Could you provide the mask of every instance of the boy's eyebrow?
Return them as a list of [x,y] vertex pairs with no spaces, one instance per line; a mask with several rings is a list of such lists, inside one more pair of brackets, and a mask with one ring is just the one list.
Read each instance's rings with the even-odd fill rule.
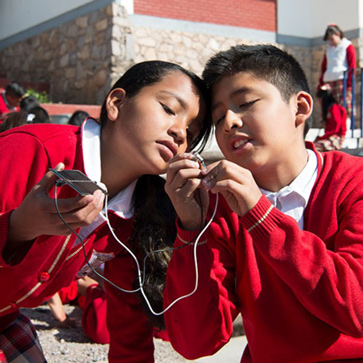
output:
[[160,91],[160,93],[163,93],[175,98],[181,105],[183,108],[187,108],[187,104],[184,99],[183,99],[177,94],[173,92],[165,90],[161,90],[163,91]]
[[[241,87],[233,91],[230,95],[232,97],[238,95],[247,93],[251,91],[251,88],[249,87]],[[212,112],[213,111],[219,106],[221,102],[220,102],[213,104],[211,110],[212,108]]]

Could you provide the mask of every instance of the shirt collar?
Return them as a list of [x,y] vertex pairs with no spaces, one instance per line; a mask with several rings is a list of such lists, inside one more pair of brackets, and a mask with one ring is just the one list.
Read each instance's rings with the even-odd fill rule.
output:
[[[82,141],[84,164],[86,175],[91,179],[99,183],[101,180],[101,160],[100,156],[101,134],[101,126],[93,118],[88,118],[82,125]],[[131,218],[133,214],[133,194],[137,181],[136,180],[112,198],[108,203],[108,209],[115,211],[116,214],[123,218]]]
[[286,196],[292,193],[299,195],[304,201],[304,207],[306,207],[313,187],[317,176],[317,166],[318,166],[316,154],[311,150],[307,148],[308,156],[308,161],[304,168],[300,173],[289,185],[284,187],[277,192],[273,192],[260,188],[261,192],[266,195],[269,200],[275,200],[278,198]]
[[290,185],[290,188],[301,196],[305,201],[305,207],[308,201],[314,184],[316,179],[317,173],[317,168],[318,164],[317,162],[317,158],[315,154],[312,150],[307,149],[308,155],[308,161],[306,165],[299,175],[293,181]]

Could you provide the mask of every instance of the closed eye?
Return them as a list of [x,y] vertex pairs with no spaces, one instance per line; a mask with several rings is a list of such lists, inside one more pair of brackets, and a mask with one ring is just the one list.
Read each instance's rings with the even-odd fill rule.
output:
[[172,115],[174,116],[175,114],[175,112],[167,106],[165,104],[161,103],[160,103],[164,110],[167,114]]
[[253,101],[243,103],[239,105],[239,108],[246,108],[253,105],[254,103],[258,101],[258,99],[254,100],[251,100]]
[[[242,109],[242,110],[246,109],[256,103],[260,99],[256,99],[248,102],[245,102],[239,105],[238,108],[238,109]],[[220,122],[224,120],[226,114],[222,114],[215,122],[214,120],[214,125],[217,126]]]

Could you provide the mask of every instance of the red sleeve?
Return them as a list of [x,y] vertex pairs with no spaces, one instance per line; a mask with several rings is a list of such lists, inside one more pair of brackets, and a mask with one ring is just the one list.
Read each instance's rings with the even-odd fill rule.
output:
[[348,66],[348,70],[354,70],[348,74],[347,87],[352,87],[352,76],[353,72],[355,75],[356,61],[356,52],[353,44],[351,44],[347,47],[346,54]]
[[[360,187],[361,179],[352,181],[356,173],[362,173],[362,167],[355,168],[351,163],[351,170],[344,166],[345,172],[338,177],[338,172],[333,179],[329,174],[325,184],[319,194],[319,201],[315,202],[314,210],[309,216],[314,224],[319,223],[313,228],[320,230],[318,234],[299,229],[296,222],[273,207],[270,213],[266,213],[263,222],[256,224],[256,220],[262,220],[259,208],[254,208],[251,213],[246,214],[241,220],[245,227],[249,229],[256,249],[264,258],[265,263],[273,270],[283,283],[287,284],[300,304],[308,311],[310,315],[317,318],[331,328],[335,329],[335,334],[345,334],[350,337],[363,338],[363,278],[363,216],[361,212],[363,207],[363,193]],[[339,198],[335,205],[332,201],[332,208],[327,208],[328,212],[321,212],[321,202],[330,198]],[[330,174],[335,174],[330,170],[336,166],[329,166]],[[263,207],[264,203],[260,201],[258,207]],[[357,158],[356,164],[361,165]],[[325,225],[329,225],[328,231]]]
[[342,121],[341,124],[341,128],[340,133],[343,138],[346,136],[347,128],[347,119],[346,110],[342,105],[340,108],[340,116]]
[[327,60],[326,53],[324,53],[324,56],[322,61],[320,74],[318,87],[317,87],[318,89],[324,84],[323,77],[327,67]]
[[22,133],[13,133],[4,133],[0,138],[0,163],[2,171],[0,175],[0,210],[0,266],[8,266],[3,259],[3,250],[7,241],[8,222],[8,218],[11,211],[19,206],[24,198],[32,187],[42,178],[49,167],[49,161],[45,150],[42,144],[33,136]]
[[[184,231],[179,228],[175,246],[182,248],[175,249],[167,271],[167,279],[164,294],[164,309],[169,309],[164,313],[167,330],[173,347],[183,356],[188,359],[195,359],[200,357],[214,354],[229,341],[233,330],[233,321],[239,312],[235,294],[234,252],[223,239],[223,232],[229,233],[224,229],[219,235],[218,241],[212,240],[207,243],[208,231],[201,237],[197,246],[198,286],[194,293],[174,303],[178,299],[183,296],[188,295],[193,291],[196,283],[195,258],[194,259],[195,244],[185,245],[195,237],[197,233]],[[225,237],[230,239],[231,245],[235,242],[232,234]],[[218,220],[222,216],[218,214],[214,220]],[[234,221],[238,224],[238,218]]]
[[[154,327],[146,316],[140,302],[140,298],[138,293],[127,293],[119,290],[106,282],[105,285],[107,296],[107,325],[110,336],[110,346],[108,359],[110,363],[154,363],[154,348],[153,341]],[[116,285],[124,289],[129,290],[133,290],[133,284],[137,276],[134,260],[126,253],[123,255],[119,255],[105,264],[105,276]]]
[[66,286],[59,290],[59,296],[63,304],[66,304],[76,299],[78,295],[78,290],[77,281],[75,280],[68,286]]
[[82,324],[84,332],[95,342],[101,344],[106,344],[110,342],[110,336],[108,330],[106,321],[107,313],[107,307],[106,294],[104,290],[98,285],[92,285],[87,288],[85,301],[83,310],[82,319]]

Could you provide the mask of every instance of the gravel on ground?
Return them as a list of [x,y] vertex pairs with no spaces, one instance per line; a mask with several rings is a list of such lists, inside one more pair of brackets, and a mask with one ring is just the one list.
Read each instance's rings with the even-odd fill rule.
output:
[[[85,334],[80,326],[69,328],[63,328],[53,317],[47,304],[39,307],[30,309],[21,309],[23,313],[31,319],[37,331],[46,358],[49,363],[65,363],[69,362],[82,363],[96,362],[101,363],[107,363],[108,344],[97,344],[92,342]],[[158,339],[154,339],[155,349],[155,363],[181,363],[190,362],[179,355],[172,347],[169,343]],[[76,319],[80,322],[82,312],[79,307],[65,304],[65,310],[69,317]]]

